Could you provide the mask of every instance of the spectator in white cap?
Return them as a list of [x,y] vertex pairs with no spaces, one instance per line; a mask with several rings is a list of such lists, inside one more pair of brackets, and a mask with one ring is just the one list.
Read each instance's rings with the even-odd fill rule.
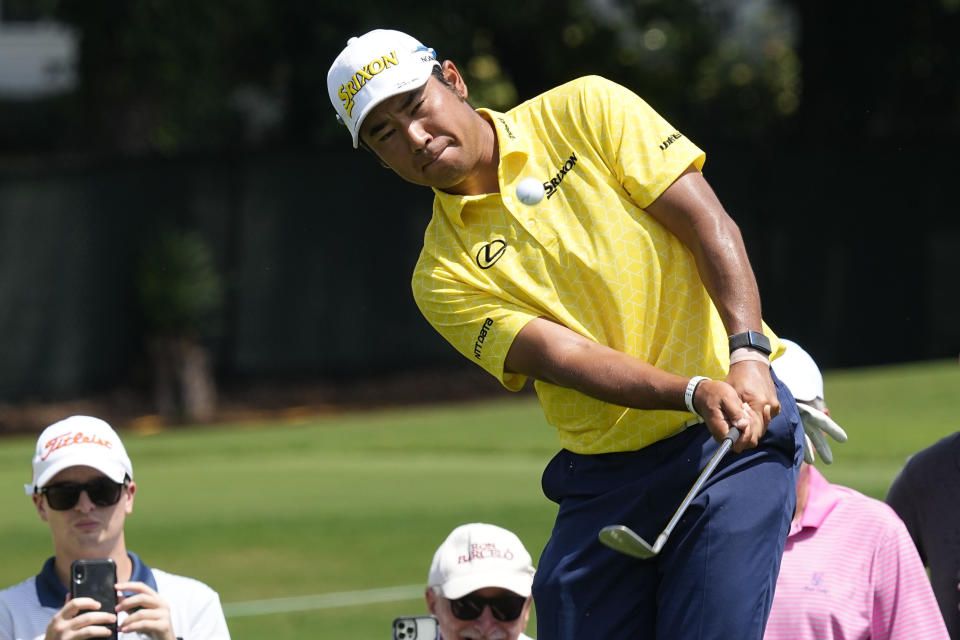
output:
[[440,636],[444,640],[530,640],[524,633],[530,614],[532,584],[535,571],[530,555],[516,535],[505,529],[491,524],[471,523],[455,528],[436,551],[429,573],[426,599],[430,613],[438,619]]
[[[39,574],[0,592],[0,640],[55,640],[77,638],[109,636],[107,625],[117,624],[120,640],[229,640],[229,634],[217,593],[201,582],[147,567],[126,545],[124,531],[126,518],[132,513],[136,488],[132,463],[117,433],[104,421],[90,416],[72,416],[48,426],[38,438],[32,464],[32,482],[25,486],[41,519],[49,525],[55,554],[45,562]],[[120,595],[116,611],[99,611],[100,604],[89,598],[69,599],[71,564],[78,559],[112,559],[117,569],[116,589]]]
[[[830,483],[807,461],[802,464],[797,486],[797,502],[780,567],[770,615],[764,636],[765,640],[839,640],[845,638],[900,640],[947,640],[946,628],[917,552],[903,523],[886,504],[849,488]],[[797,344],[781,338],[787,352],[771,364],[777,376],[793,392],[808,434],[825,430],[840,441],[847,439],[844,432],[829,416],[824,396],[822,375],[812,357]],[[822,458],[827,459],[830,451],[817,445]]]

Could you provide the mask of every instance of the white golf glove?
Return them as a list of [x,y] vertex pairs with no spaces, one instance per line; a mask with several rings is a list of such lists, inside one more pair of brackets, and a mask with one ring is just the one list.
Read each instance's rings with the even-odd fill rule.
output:
[[848,437],[844,430],[826,414],[806,404],[798,402],[797,406],[799,410],[805,433],[806,443],[804,458],[806,462],[812,464],[814,460],[814,449],[819,453],[823,462],[830,465],[833,461],[833,456],[824,434],[829,435],[839,443],[847,442]]

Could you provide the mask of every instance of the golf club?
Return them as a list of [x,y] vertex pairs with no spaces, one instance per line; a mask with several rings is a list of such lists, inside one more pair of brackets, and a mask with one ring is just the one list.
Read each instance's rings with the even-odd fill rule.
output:
[[740,431],[735,427],[731,427],[718,448],[707,464],[667,525],[658,537],[653,545],[649,544],[627,526],[619,524],[606,526],[600,531],[598,535],[600,542],[617,551],[641,559],[648,559],[657,555],[663,547],[672,531],[715,468],[733,444],[740,436]]

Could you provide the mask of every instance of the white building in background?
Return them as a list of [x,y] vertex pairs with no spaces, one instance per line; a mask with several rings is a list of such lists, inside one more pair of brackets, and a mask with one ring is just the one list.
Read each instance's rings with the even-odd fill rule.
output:
[[71,91],[76,85],[75,62],[77,54],[78,38],[74,31],[62,24],[47,20],[5,20],[1,0],[0,0],[0,99],[33,99]]

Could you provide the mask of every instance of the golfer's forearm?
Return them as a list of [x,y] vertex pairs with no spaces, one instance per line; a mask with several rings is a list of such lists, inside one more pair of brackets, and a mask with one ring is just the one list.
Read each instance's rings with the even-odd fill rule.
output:
[[548,373],[554,384],[575,389],[586,395],[615,405],[640,409],[661,409],[684,410],[683,396],[688,379],[660,370],[653,366],[616,351],[604,348],[604,352],[595,349],[566,353]]
[[738,226],[726,212],[710,186],[698,171],[691,167],[646,208],[647,212],[667,228],[693,254],[701,280],[718,310],[728,334],[761,329],[761,312],[758,288]]
[[747,256],[743,241],[738,229],[731,219],[727,218],[718,222],[708,236],[704,229],[688,247],[694,255],[701,280],[719,313],[729,336],[749,330],[761,331],[761,307],[758,286]]
[[661,409],[684,410],[684,392],[688,378],[668,373],[628,355],[589,340],[562,326],[542,318],[531,321],[518,335],[509,352],[505,363],[508,370],[559,386],[574,389],[586,395],[615,405],[640,409]]

